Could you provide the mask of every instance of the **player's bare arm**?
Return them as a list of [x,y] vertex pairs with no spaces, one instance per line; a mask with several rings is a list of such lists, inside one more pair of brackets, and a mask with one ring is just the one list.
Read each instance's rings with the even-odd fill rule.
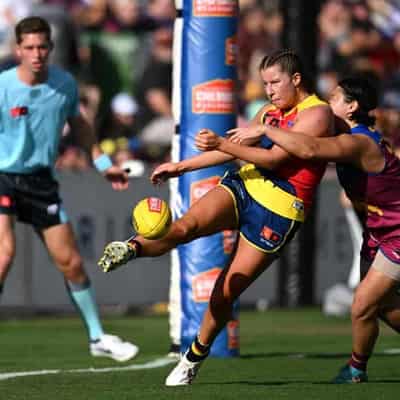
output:
[[[276,130],[283,133],[302,132],[310,136],[322,137],[325,136],[331,136],[334,132],[334,122],[332,113],[330,109],[327,105],[320,105],[301,111],[298,116],[293,126],[290,130],[276,127]],[[264,135],[272,126],[267,123],[265,124],[260,124],[259,120],[252,122],[248,127],[231,129],[227,132],[229,135],[229,140],[234,143],[245,144],[248,139],[252,139],[259,138]]]
[[162,164],[155,169],[151,175],[150,179],[153,184],[160,184],[171,178],[177,177],[187,172],[193,171],[211,166],[217,165],[232,161],[235,157],[216,150],[200,154],[182,161],[174,163],[171,162]]
[[[102,152],[97,142],[94,130],[92,126],[84,115],[80,113],[78,116],[69,119],[68,122],[72,130],[76,132],[79,143],[92,158],[94,160],[98,159],[101,157],[107,157]],[[112,164],[110,159],[107,167],[100,170],[106,179],[110,181],[113,189],[119,191],[127,189],[129,185],[128,174],[118,166]]]
[[218,150],[242,160],[253,163],[258,166],[265,168],[272,169],[276,168],[291,157],[288,152],[277,146],[275,146],[271,149],[266,149],[242,145],[231,142],[227,139],[219,136],[211,131],[206,131],[196,136],[195,143],[198,149],[205,152]]
[[[238,137],[244,140],[251,138],[256,138],[266,133],[270,129],[270,125],[253,124],[246,128],[237,128],[229,131],[232,135],[229,140],[215,136],[210,132],[197,135],[196,140],[196,145],[200,150],[205,151],[216,149],[225,152],[243,160],[253,163],[261,167],[271,169],[275,169],[292,157],[283,147],[274,146],[270,149],[265,149],[239,145]],[[274,128],[283,135],[289,136],[294,130],[309,132],[308,134],[316,136],[330,136],[333,132],[333,116],[328,106],[317,106],[300,112],[296,122],[291,130],[287,130],[280,128]]]
[[[240,144],[248,146],[252,146],[257,145],[260,141],[261,137],[265,135],[262,122],[264,114],[265,114],[270,106],[269,104],[261,108],[246,127],[240,128],[235,128],[230,130],[226,132],[228,137],[231,142]],[[240,131],[246,132],[245,137],[239,137],[241,136],[235,132]],[[264,123],[268,123],[269,121],[268,117]]]
[[100,156],[102,152],[97,143],[96,136],[94,129],[92,125],[88,120],[85,114],[80,109],[80,112],[77,116],[69,118],[68,122],[72,130],[77,133],[76,137],[79,142],[79,144],[87,153],[93,160]]
[[368,172],[375,173],[380,172],[384,165],[384,160],[379,148],[373,140],[363,135],[355,135],[343,134],[333,137],[313,137],[304,133],[296,132],[292,132],[292,135],[285,135],[277,129],[272,127],[266,127],[267,136],[279,146],[283,148],[291,154],[299,158],[309,160],[321,160],[335,162],[349,162]]

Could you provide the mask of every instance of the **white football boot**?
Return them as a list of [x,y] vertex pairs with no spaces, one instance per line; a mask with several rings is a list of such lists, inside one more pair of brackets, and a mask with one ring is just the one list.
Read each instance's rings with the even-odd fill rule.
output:
[[105,273],[109,272],[125,264],[132,259],[136,258],[136,249],[134,245],[130,244],[129,239],[125,241],[114,241],[107,244],[104,249],[103,254],[99,261],[98,260],[98,265],[102,268]]
[[180,360],[180,359],[182,355],[180,352],[180,345],[178,344],[171,343],[169,350],[167,354],[167,357],[171,359],[178,360],[176,361]]
[[196,362],[192,362],[187,359],[185,354],[178,363],[168,376],[165,381],[165,386],[176,386],[187,385],[191,384],[196,376],[199,369],[201,365],[203,360]]
[[104,334],[95,342],[90,343],[90,352],[92,356],[99,357],[109,357],[117,361],[122,362],[127,361],[135,357],[139,353],[139,348],[135,345],[131,343],[124,341],[117,336],[106,334]]

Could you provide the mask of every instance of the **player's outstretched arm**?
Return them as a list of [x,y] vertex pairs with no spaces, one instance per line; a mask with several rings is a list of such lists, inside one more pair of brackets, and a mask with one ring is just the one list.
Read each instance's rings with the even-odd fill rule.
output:
[[242,145],[231,141],[228,139],[217,135],[213,132],[209,130],[205,130],[196,135],[195,144],[199,150],[207,153],[211,151],[219,151],[238,159],[256,164],[258,166],[272,170],[278,167],[282,163],[289,159],[290,155],[284,150],[278,146],[274,146],[270,149],[266,149],[258,147]]
[[234,156],[216,150],[203,153],[187,159],[174,163],[170,162],[162,164],[155,168],[150,178],[151,182],[154,184],[160,184],[171,178],[177,177],[187,172],[225,163],[234,160]]

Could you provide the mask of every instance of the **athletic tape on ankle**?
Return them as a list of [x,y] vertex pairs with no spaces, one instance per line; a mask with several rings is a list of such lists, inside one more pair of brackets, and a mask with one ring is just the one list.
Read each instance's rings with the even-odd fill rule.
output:
[[113,165],[111,160],[109,156],[105,154],[102,154],[93,161],[95,167],[99,172],[103,172],[108,169]]

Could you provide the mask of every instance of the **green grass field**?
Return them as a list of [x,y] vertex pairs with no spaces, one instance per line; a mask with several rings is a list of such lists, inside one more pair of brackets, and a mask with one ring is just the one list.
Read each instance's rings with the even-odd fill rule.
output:
[[[89,356],[85,336],[79,319],[71,318],[0,321],[0,400],[79,400],[88,399],[103,400],[152,399],[231,399],[294,399],[298,400],[325,399],[396,399],[400,388],[400,355],[389,355],[384,352],[391,348],[400,348],[399,337],[386,328],[382,329],[376,352],[369,365],[370,383],[359,385],[333,385],[328,382],[347,359],[351,346],[349,319],[325,318],[317,309],[283,311],[273,310],[263,313],[241,312],[241,357],[233,359],[210,359],[204,364],[194,385],[181,388],[165,388],[162,383],[173,364],[157,368],[143,369],[146,364],[165,355],[169,342],[166,316],[111,318],[105,320],[107,331],[131,339],[141,347],[141,352],[134,362],[121,364],[105,359],[95,359]],[[6,372],[51,370],[44,374],[4,379]],[[96,370],[110,367],[109,372],[87,371],[91,367]],[[118,370],[112,368],[121,366],[136,368],[131,370]]]

